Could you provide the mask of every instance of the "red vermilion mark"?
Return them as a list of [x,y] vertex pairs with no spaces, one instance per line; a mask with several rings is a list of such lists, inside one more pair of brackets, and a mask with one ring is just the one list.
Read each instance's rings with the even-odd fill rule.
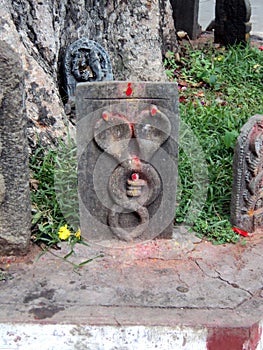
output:
[[106,121],[108,121],[109,117],[109,113],[106,111],[105,110],[102,114],[102,118]]
[[151,115],[154,116],[156,115],[158,110],[157,106],[153,105],[151,108]]
[[132,155],[132,162],[134,171],[139,171],[141,168],[141,162],[140,158],[134,155],[133,157]]
[[235,227],[233,227],[232,230],[236,233],[245,237],[249,236],[248,235],[248,232],[247,232]]
[[135,163],[140,163],[140,161],[139,157],[135,156],[133,156],[132,159]]
[[139,179],[139,174],[138,173],[134,173],[131,175],[131,179],[134,181],[140,180]]
[[132,91],[131,83],[128,83],[127,85],[126,96],[128,97],[132,94],[133,90]]
[[130,128],[132,133],[132,138],[134,135],[134,124],[133,123],[129,123]]

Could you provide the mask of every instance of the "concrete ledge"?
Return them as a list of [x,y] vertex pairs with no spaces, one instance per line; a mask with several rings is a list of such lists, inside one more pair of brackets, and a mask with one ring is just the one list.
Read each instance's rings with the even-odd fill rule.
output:
[[54,349],[69,350],[75,349],[96,350],[131,349],[135,350],[150,349],[158,349],[169,350],[180,349],[191,350],[196,349],[203,350],[207,349],[206,342],[207,330],[176,327],[174,328],[157,326],[153,327],[138,326],[122,327],[105,326],[103,327],[76,325],[60,325],[56,326],[48,325],[14,325],[6,324],[1,326],[0,332],[1,342],[5,341],[5,344],[1,345],[0,349],[17,349],[22,346],[23,349],[32,350],[36,350],[36,344],[41,344],[41,349],[48,350]]
[[[75,251],[67,260],[63,259],[69,248],[66,244],[60,251],[52,251],[40,256],[36,246],[26,258],[2,257],[1,262],[2,273],[0,301],[0,349],[35,349],[39,343],[44,350],[56,349],[129,350],[146,349],[207,350],[263,350],[262,326],[263,316],[263,258],[262,254],[263,242],[262,232],[248,238],[246,245],[239,244],[235,245],[214,246],[206,242],[191,242],[187,250],[174,250],[172,255],[168,248],[172,241],[149,242],[125,249],[117,249],[105,247],[77,245]],[[93,261],[76,270],[72,266],[103,252],[104,256]],[[164,245],[168,253],[164,254],[163,249]]]
[[225,349],[232,350],[261,350],[263,347],[262,326],[256,325],[250,328],[229,328],[225,329],[219,328],[211,329],[203,327],[197,327],[193,328],[179,325],[173,327],[161,326],[122,326],[118,325],[114,326],[92,326],[80,324],[16,324],[6,323],[0,325],[0,349],[20,349],[35,350],[37,346],[41,345],[41,349],[46,350],[54,350],[58,349],[65,350],[79,349],[92,350],[140,350],[144,349],[151,350],[157,349],[164,350],[221,350]]

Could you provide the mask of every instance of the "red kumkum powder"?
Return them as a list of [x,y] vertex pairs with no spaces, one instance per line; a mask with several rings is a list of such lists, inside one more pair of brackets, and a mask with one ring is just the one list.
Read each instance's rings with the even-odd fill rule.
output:
[[126,96],[128,97],[132,94],[133,90],[132,91],[131,83],[128,83],[126,92]]

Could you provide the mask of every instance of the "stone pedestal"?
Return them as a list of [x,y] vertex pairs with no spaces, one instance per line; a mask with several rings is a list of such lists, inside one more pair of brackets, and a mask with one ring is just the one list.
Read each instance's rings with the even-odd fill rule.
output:
[[172,234],[176,200],[178,135],[179,124],[177,106],[177,87],[176,83],[116,82],[102,82],[98,83],[81,83],[77,85],[76,96],[78,157],[78,178],[80,209],[80,223],[83,236],[89,240],[100,241],[112,240],[121,241],[141,241],[158,237],[170,238]]
[[25,133],[26,127],[26,123],[24,103],[24,73],[20,59],[17,54],[7,43],[0,41],[0,84],[1,88],[0,101],[0,255],[10,254],[25,253],[27,249],[30,238],[31,218],[31,210],[29,188],[29,172],[28,163],[27,140]]

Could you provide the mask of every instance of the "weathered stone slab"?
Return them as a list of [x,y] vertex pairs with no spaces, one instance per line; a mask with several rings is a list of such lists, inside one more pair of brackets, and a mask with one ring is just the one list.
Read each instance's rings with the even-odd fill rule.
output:
[[216,0],[216,7],[215,30],[215,42],[220,43],[224,45],[230,45],[247,42],[249,37],[249,33],[251,29],[251,23],[249,22],[251,15],[251,6],[249,0]]
[[263,228],[263,115],[256,115],[249,119],[242,129],[236,144],[233,167],[233,184],[231,210],[231,218],[232,224],[240,228],[249,232],[252,232],[259,228]]
[[30,214],[31,210],[29,188],[29,173],[28,162],[27,139],[25,133],[26,127],[26,123],[24,103],[24,73],[20,59],[17,54],[7,43],[0,41],[0,142],[0,254],[6,254],[25,253],[30,239],[31,218]]
[[170,0],[173,10],[173,15],[175,26],[177,31],[183,30],[188,34],[190,38],[195,40],[199,36],[201,32],[201,28],[198,23],[199,5],[199,0]]
[[100,83],[82,83],[77,85],[76,95],[78,162],[78,173],[80,208],[80,222],[82,234],[90,240],[101,241],[114,239],[124,241],[141,241],[161,236],[167,238],[172,236],[175,209],[176,187],[177,181],[178,143],[178,132],[179,124],[177,106],[177,85],[173,83],[156,83],[102,82]]

